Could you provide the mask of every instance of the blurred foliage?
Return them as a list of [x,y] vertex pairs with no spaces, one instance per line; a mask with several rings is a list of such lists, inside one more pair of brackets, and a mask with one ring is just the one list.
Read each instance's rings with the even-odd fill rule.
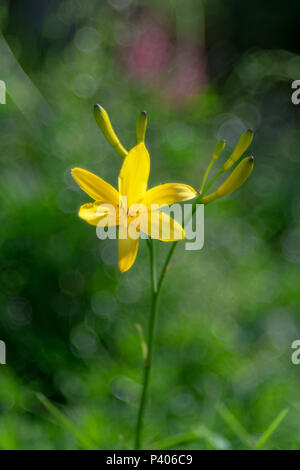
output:
[[[291,103],[291,81],[300,78],[299,42],[293,41],[298,2],[281,16],[279,3],[264,2],[187,1],[183,15],[178,2],[154,2],[150,9],[148,2],[112,0],[105,2],[54,1],[1,2],[0,78],[7,83],[7,105],[0,105],[0,221],[0,337],[7,345],[7,365],[0,366],[0,449],[61,449],[82,448],[82,442],[45,410],[36,395],[37,391],[50,399],[80,433],[98,448],[131,448],[141,386],[142,356],[137,323],[146,331],[149,312],[149,269],[146,243],[142,244],[134,268],[123,276],[117,270],[115,241],[98,241],[94,230],[77,217],[78,206],[89,200],[71,179],[70,169],[77,165],[94,172],[115,185],[121,160],[106,143],[93,119],[93,103],[100,102],[107,110],[122,142],[128,149],[135,144],[135,120],[141,110],[148,110],[147,144],[152,158],[151,185],[177,180],[198,187],[217,139],[227,139],[225,160],[243,130],[251,126],[256,134],[250,150],[256,159],[254,173],[238,192],[205,208],[205,248],[199,252],[184,251],[181,245],[162,292],[149,407],[147,412],[145,434],[149,444],[177,433],[191,433],[191,441],[184,444],[184,448],[245,448],[245,443],[219,412],[225,406],[256,443],[283,408],[292,410],[264,446],[268,448],[299,449],[300,389],[299,369],[291,363],[291,343],[300,336],[300,304],[299,281],[300,243],[299,150],[300,146],[299,109]],[[139,39],[131,36],[141,28],[141,18],[164,18],[159,27],[168,35],[167,65],[148,81],[123,62],[139,45]],[[178,102],[162,93],[172,91],[172,73],[182,76],[181,51],[196,47],[204,70],[188,97]],[[168,247],[159,245],[161,259]],[[192,53],[188,69],[194,70]],[[253,34],[263,29],[254,41]]]

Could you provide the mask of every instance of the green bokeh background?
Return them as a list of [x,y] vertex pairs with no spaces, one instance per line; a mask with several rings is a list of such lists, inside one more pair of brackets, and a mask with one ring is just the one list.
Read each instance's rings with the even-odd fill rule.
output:
[[[157,330],[150,398],[146,416],[145,441],[150,448],[158,440],[205,426],[210,432],[210,438],[193,439],[180,447],[195,449],[220,448],[244,449],[246,444],[222,415],[219,407],[228,409],[256,441],[282,409],[289,408],[289,413],[264,447],[272,449],[300,449],[300,366],[291,364],[292,342],[300,337],[299,309],[300,215],[299,176],[300,108],[291,103],[291,82],[300,78],[297,1],[286,11],[279,2],[200,1],[148,2],[136,1],[84,2],[64,0],[53,2],[1,2],[0,77],[7,85],[7,104],[0,106],[0,337],[7,345],[7,364],[0,366],[0,449],[82,449],[80,441],[42,406],[35,393],[40,392],[50,399],[91,442],[99,449],[131,449],[141,387],[143,361],[137,323],[147,332],[150,301],[149,261],[146,242],[141,243],[137,261],[128,273],[121,275],[117,268],[116,241],[98,241],[95,230],[77,217],[78,207],[90,199],[73,182],[69,170],[76,165],[90,170],[116,186],[121,159],[104,140],[93,118],[93,104],[98,101],[106,108],[123,144],[130,149],[135,143],[135,121],[140,111],[146,108],[149,118],[146,141],[151,157],[150,185],[178,180],[198,188],[217,138],[226,138],[225,160],[242,131],[252,126],[256,135],[249,151],[255,156],[255,169],[248,182],[234,194],[205,208],[205,247],[200,251],[186,251],[180,246],[163,288]],[[126,37],[138,29],[141,15],[153,15],[168,22],[174,46],[196,44],[205,50],[206,83],[188,100],[180,103],[163,98],[162,88],[129,73],[119,56]],[[159,242],[159,261],[163,260],[168,247]],[[172,64],[166,73],[172,77]]]

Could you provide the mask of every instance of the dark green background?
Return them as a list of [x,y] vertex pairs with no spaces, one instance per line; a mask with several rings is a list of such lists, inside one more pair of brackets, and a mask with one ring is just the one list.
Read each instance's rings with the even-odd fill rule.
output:
[[[147,329],[150,295],[147,243],[141,243],[137,261],[127,274],[118,273],[115,241],[98,241],[93,228],[77,218],[78,207],[90,199],[73,183],[69,170],[76,165],[94,172],[115,185],[122,159],[108,146],[93,119],[93,104],[98,101],[107,109],[123,144],[130,149],[135,143],[135,121],[140,111],[146,108],[149,118],[146,143],[151,155],[150,185],[179,180],[198,188],[217,138],[227,139],[226,158],[243,130],[253,126],[256,135],[249,151],[255,156],[255,170],[245,185],[234,194],[205,208],[205,247],[198,252],[178,250],[163,289],[158,322],[150,401],[146,417],[146,443],[206,426],[211,432],[210,439],[195,439],[183,446],[187,448],[245,448],[245,444],[217,410],[225,405],[256,441],[282,409],[288,407],[290,412],[267,443],[266,448],[300,449],[300,366],[291,364],[291,343],[300,337],[299,307],[300,217],[299,175],[300,108],[291,103],[291,81],[300,79],[299,2],[222,1],[128,2],[128,8],[120,8],[120,2],[32,1],[2,1],[0,5],[1,37],[0,78],[7,83],[7,104],[0,107],[0,337],[7,345],[7,365],[0,366],[0,449],[65,449],[82,448],[74,435],[56,422],[37,400],[36,391],[51,399],[98,448],[131,448],[142,378],[142,353],[136,323]],[[120,46],[117,39],[137,29],[141,15],[151,15],[167,22],[173,47],[195,45],[204,48],[208,83],[189,100],[180,105],[163,99],[161,87],[153,86],[136,76],[129,76],[120,59]],[[159,244],[160,260],[168,248]],[[167,76],[172,77],[173,70],[170,64]],[[4,37],[12,52],[6,49]]]

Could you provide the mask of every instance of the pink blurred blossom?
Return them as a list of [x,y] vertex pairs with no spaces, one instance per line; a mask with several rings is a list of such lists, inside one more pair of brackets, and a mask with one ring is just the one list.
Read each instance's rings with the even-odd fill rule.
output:
[[170,27],[166,21],[159,20],[146,12],[136,21],[134,27],[129,33],[129,40],[125,45],[121,46],[119,52],[121,61],[128,75],[138,83],[149,88],[170,104],[174,106],[180,106],[201,93],[207,82],[206,59],[204,48],[202,44],[197,44],[187,37],[182,41],[175,41]]

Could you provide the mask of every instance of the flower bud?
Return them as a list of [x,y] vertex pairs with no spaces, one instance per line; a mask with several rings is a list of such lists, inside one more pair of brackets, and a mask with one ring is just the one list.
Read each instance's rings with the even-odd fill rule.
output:
[[226,144],[225,140],[222,140],[216,143],[212,157],[212,160],[217,160],[224,149]]
[[98,104],[94,104],[94,113],[95,119],[98,125],[104,136],[110,145],[124,158],[128,153],[119,141],[113,129],[108,115],[105,109]]
[[232,153],[228,159],[224,164],[223,166],[223,170],[224,172],[229,170],[233,165],[249,147],[253,139],[253,129],[249,129],[243,133],[240,137],[237,144],[234,149]]
[[136,127],[137,143],[139,143],[144,142],[147,125],[147,115],[146,111],[143,111],[139,116],[136,123]]
[[253,169],[254,165],[254,157],[250,156],[243,159],[237,166],[221,186],[213,193],[209,195],[204,197],[201,202],[204,204],[207,204],[215,200],[226,196],[234,191],[240,187],[246,180],[250,175]]

